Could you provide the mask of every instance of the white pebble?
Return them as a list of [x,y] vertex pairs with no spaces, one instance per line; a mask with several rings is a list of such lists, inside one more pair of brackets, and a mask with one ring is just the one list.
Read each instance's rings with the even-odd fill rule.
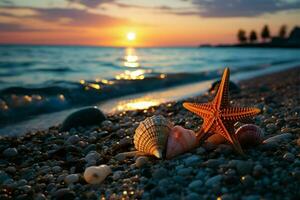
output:
[[99,184],[104,181],[107,176],[112,173],[112,172],[110,167],[106,165],[101,165],[99,166],[94,166],[86,168],[84,174],[84,179],[85,179],[87,183],[94,184]]

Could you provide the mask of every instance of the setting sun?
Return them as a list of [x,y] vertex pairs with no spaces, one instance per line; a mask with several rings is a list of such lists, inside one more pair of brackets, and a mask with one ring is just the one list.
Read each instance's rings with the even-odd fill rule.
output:
[[134,41],[136,38],[136,33],[134,32],[128,32],[127,35],[127,39],[130,41]]

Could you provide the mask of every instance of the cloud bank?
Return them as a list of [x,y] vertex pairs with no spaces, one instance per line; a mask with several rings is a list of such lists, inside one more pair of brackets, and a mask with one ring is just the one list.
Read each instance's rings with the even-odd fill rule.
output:
[[[289,10],[300,9],[300,0],[242,0],[191,0],[192,4],[198,9],[198,15],[205,17],[252,17],[259,16],[265,14],[272,13]],[[195,12],[188,12],[182,13],[178,12],[177,14],[193,15],[197,14]]]

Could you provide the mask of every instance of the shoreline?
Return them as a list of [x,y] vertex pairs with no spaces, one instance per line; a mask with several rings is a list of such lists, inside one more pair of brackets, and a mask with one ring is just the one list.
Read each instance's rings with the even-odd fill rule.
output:
[[[215,199],[219,198],[224,199],[297,199],[300,195],[299,191],[300,163],[300,94],[300,66],[291,69],[239,82],[240,92],[231,94],[231,101],[234,105],[245,106],[254,106],[262,109],[262,113],[256,117],[254,121],[264,132],[266,139],[275,135],[281,135],[282,139],[245,150],[246,158],[235,154],[231,146],[226,144],[218,145],[206,144],[171,160],[159,160],[151,157],[145,158],[142,167],[137,163],[139,159],[131,158],[117,158],[116,154],[135,150],[132,141],[134,130],[142,120],[153,115],[161,114],[176,124],[195,131],[199,128],[202,120],[182,107],[183,100],[158,105],[145,110],[127,111],[108,116],[108,120],[100,126],[72,129],[68,132],[59,132],[58,127],[51,127],[47,130],[31,133],[18,137],[0,137],[1,171],[0,197],[11,199],[33,198],[46,199],[54,198],[59,199],[72,199],[76,197],[80,199],[98,199],[102,197],[117,199],[123,198],[134,199],[151,199],[155,198],[170,199]],[[97,155],[93,154],[94,165],[106,164],[111,168],[112,174],[107,177],[101,185],[91,185],[86,183],[83,178],[84,169],[89,165],[86,156],[92,151],[96,151]],[[200,96],[185,99],[185,101],[207,102],[212,96],[206,93]],[[9,148],[16,148],[14,154],[4,156],[3,151]]]
[[[98,106],[104,113],[109,114],[118,114],[124,111],[132,111],[142,109],[138,107],[142,103],[149,105],[148,108],[152,106],[158,106],[161,104],[165,104],[170,102],[174,102],[189,98],[198,96],[204,94],[208,89],[213,82],[218,79],[209,80],[181,85],[158,90],[123,96],[125,97],[115,98],[102,102],[96,104],[92,104],[89,106]],[[61,124],[64,119],[73,112],[84,107],[76,107],[68,109],[57,112],[39,115],[34,118],[27,120],[18,122],[18,121],[14,124],[9,124],[0,128],[0,135],[7,136],[18,136],[26,134],[28,132],[38,131],[43,130],[47,130],[49,127],[54,126]],[[236,75],[234,73],[231,77],[231,80],[238,83],[244,80],[250,80],[254,78],[271,74],[299,67],[298,65],[285,65],[281,64],[280,66],[275,66],[268,68],[263,69],[256,71],[247,71],[240,73]],[[184,90],[184,95],[175,95],[178,94],[182,94]],[[147,108],[141,108],[146,110]],[[284,69],[281,68],[284,66]]]

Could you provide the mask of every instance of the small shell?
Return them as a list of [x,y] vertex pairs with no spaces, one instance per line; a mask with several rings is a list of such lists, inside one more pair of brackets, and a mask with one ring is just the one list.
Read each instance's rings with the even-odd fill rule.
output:
[[147,154],[156,156],[158,158],[162,158],[165,151],[166,145],[167,140],[170,132],[173,126],[172,123],[162,116],[158,115],[159,116],[154,116],[147,118],[143,121],[140,123],[135,132],[134,139],[134,144],[136,149]]
[[84,174],[84,178],[87,183],[92,184],[98,184],[102,182],[108,175],[112,173],[111,168],[109,166],[105,165],[102,165],[98,166],[92,166],[85,169]]
[[237,138],[242,146],[245,147],[255,146],[261,144],[263,140],[264,136],[264,134],[262,130],[258,126],[251,124],[246,124],[242,126],[236,130],[235,135],[236,133]]
[[214,134],[210,136],[206,141],[212,144],[216,145],[223,144],[227,143],[226,139],[222,136],[219,134]]
[[170,135],[168,139],[167,145],[166,158],[169,159],[188,151],[196,147],[197,143],[197,140],[194,131],[186,129],[180,126],[175,126],[172,130]]

